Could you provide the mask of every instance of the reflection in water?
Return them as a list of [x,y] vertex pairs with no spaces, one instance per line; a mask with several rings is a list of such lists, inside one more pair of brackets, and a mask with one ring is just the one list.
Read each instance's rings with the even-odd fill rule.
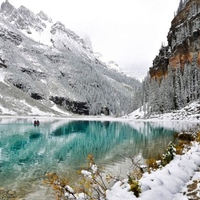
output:
[[18,119],[17,121],[7,122],[0,122],[0,187],[3,187],[12,183],[19,183],[27,180],[31,180],[43,178],[47,172],[70,173],[70,174],[86,164],[86,158],[88,154],[92,153],[99,164],[103,164],[107,166],[112,166],[116,163],[124,162],[124,158],[128,158],[140,155],[144,158],[155,157],[161,154],[171,140],[173,139],[174,128],[163,128],[163,126],[152,123],[144,122],[125,123],[115,122],[87,121],[50,121],[52,122],[43,121],[39,127],[35,127],[27,120]]

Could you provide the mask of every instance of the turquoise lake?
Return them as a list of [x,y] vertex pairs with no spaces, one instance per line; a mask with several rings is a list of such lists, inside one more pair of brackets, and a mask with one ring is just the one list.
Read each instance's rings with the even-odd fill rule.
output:
[[11,119],[2,118],[0,121],[0,187],[7,188],[17,188],[22,190],[28,184],[29,186],[27,190],[38,190],[37,186],[42,183],[48,172],[55,172],[61,175],[65,175],[72,180],[76,180],[77,171],[86,165],[86,158],[88,154],[93,154],[97,164],[104,167],[106,173],[114,173],[119,174],[123,177],[131,167],[130,158],[138,158],[142,161],[148,158],[156,157],[162,154],[166,148],[169,142],[174,140],[174,133],[183,129],[188,129],[193,125],[184,123],[177,124],[177,122],[173,123],[136,122],[126,121],[122,122],[110,121],[89,121],[45,119],[40,119],[41,125],[34,128],[33,123],[33,119]]

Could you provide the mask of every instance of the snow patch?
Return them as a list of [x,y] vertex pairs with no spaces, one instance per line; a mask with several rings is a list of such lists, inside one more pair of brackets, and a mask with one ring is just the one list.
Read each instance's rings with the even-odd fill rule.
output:
[[4,106],[0,105],[0,113],[4,115],[16,115],[17,113],[13,111],[3,107]]
[[0,69],[0,82],[1,82],[5,83],[4,79],[5,79],[6,72],[4,70]]

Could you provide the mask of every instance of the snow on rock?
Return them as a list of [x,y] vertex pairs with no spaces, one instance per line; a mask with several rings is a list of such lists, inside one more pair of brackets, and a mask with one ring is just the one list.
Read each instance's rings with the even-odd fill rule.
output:
[[97,172],[98,168],[97,165],[93,164],[92,166],[91,164],[91,167],[93,174]]
[[107,200],[130,200],[134,199],[149,200],[162,200],[160,199],[169,200],[177,200],[182,199],[180,200],[188,199],[183,192],[183,188],[187,186],[192,177],[196,177],[197,170],[199,170],[200,162],[200,146],[198,143],[194,143],[190,150],[186,154],[182,155],[176,155],[174,159],[167,165],[161,169],[155,171],[150,174],[146,172],[140,180],[141,190],[142,191],[139,198],[136,198],[133,193],[129,191],[129,187],[127,181],[123,183],[119,181],[109,190],[107,192]]
[[0,106],[0,114],[14,115],[16,115],[16,112],[13,111],[8,109],[9,108],[6,108],[1,105]]
[[5,76],[5,72],[1,69],[0,70],[0,82],[4,82],[5,84],[4,80]]
[[97,52],[94,53],[94,54],[96,58],[105,64],[108,68],[116,71],[120,73],[124,73],[123,72],[119,65],[114,61],[107,60],[101,53]]
[[81,170],[81,173],[86,177],[92,178],[92,173],[86,170]]
[[108,200],[126,200],[124,199],[128,200],[137,199],[132,192],[129,192],[130,188],[130,187],[127,182],[127,181],[124,183],[120,181],[118,181],[112,188],[111,190],[107,190],[106,192],[106,196]]

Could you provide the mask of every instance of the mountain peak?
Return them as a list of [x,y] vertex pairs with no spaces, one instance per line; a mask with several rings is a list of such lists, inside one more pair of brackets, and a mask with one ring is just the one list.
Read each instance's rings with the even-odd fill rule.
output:
[[14,6],[10,4],[8,0],[7,0],[1,4],[1,7],[0,12],[4,14],[6,16],[7,16],[11,15],[14,10],[16,10]]
[[67,32],[65,25],[58,21],[52,26],[52,28],[51,33],[54,34],[56,33],[56,29],[57,30],[64,32]]
[[27,19],[27,17],[31,20],[35,19],[36,18],[34,13],[30,10],[24,6],[23,5],[18,8],[18,12],[23,16],[21,17],[25,17],[24,21],[25,20]]
[[36,15],[42,19],[42,20],[47,21],[50,23],[52,23],[53,22],[51,18],[49,18],[47,14],[46,14],[42,11],[41,11]]

